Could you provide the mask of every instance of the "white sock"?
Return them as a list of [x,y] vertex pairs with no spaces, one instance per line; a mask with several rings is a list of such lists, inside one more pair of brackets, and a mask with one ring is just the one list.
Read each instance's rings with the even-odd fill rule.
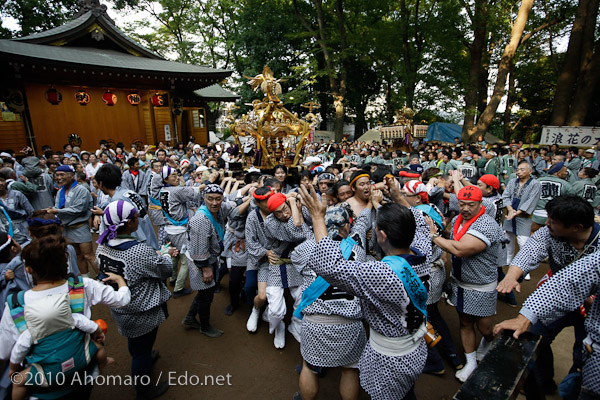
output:
[[473,352],[469,353],[465,353],[466,360],[466,364],[470,364],[475,363],[476,365],[476,352]]
[[485,337],[482,337],[479,346],[477,350],[483,351],[487,351],[489,348],[492,342],[485,339]]

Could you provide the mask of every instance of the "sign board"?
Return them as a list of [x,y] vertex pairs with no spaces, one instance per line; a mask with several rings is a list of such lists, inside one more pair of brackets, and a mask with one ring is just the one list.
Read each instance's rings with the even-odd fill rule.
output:
[[171,135],[171,131],[170,126],[169,124],[165,124],[164,127],[165,141],[170,141],[172,140]]
[[573,146],[578,147],[590,147],[600,145],[600,127],[583,127],[561,126],[543,126],[540,144],[551,145],[556,144],[562,147],[569,147]]

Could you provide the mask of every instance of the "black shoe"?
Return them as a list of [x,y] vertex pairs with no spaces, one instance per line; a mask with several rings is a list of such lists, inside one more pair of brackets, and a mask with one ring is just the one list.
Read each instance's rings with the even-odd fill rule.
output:
[[545,395],[551,395],[557,392],[558,388],[558,387],[554,381],[552,380],[544,384],[543,389],[544,387],[543,391]]
[[514,299],[514,295],[510,296],[512,295],[501,294],[499,292],[497,298],[501,301],[506,303],[511,307],[515,308],[517,307],[517,303],[515,297]]
[[224,315],[230,316],[239,308],[236,306],[234,306],[230,304],[230,305],[227,306],[224,313],[226,314]]
[[173,298],[176,298],[188,295],[192,293],[193,292],[192,289],[188,288],[181,289],[183,290],[173,292]]
[[215,293],[220,293],[221,291],[221,285],[218,281],[215,285]]
[[182,326],[187,330],[188,329],[200,329],[200,324],[195,317],[190,317],[186,316],[182,322]]
[[203,328],[202,327],[199,329],[201,333],[209,337],[214,338],[220,337],[224,332],[224,331],[215,328],[209,325],[207,327]]
[[142,391],[138,391],[136,397],[137,400],[142,400],[153,399],[158,397],[164,394],[169,388],[169,384],[167,380],[159,382],[156,386],[151,386],[147,389]]
[[302,400],[301,394],[300,392],[296,392],[293,396],[293,400]]
[[152,364],[156,363],[156,362],[160,357],[160,355],[158,351],[156,350],[152,350],[151,352],[151,356]]

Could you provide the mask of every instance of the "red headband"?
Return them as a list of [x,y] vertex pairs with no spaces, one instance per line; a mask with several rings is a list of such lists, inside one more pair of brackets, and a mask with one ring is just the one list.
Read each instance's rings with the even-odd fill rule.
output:
[[400,171],[399,174],[400,177],[415,178],[420,178],[420,174],[418,173],[413,173],[405,171]]
[[486,174],[482,176],[478,179],[487,185],[497,190],[500,188],[500,184],[499,179],[494,175],[490,174]]
[[476,186],[470,185],[471,186],[466,186],[464,187],[459,191],[457,196],[458,200],[475,201],[482,201],[483,196],[482,193],[481,189]]
[[283,204],[285,203],[286,199],[287,199],[285,195],[281,193],[276,193],[269,197],[269,198],[267,202],[267,205],[270,212],[273,212]]
[[253,197],[258,200],[265,200],[269,198],[269,197],[273,195],[273,191],[269,186],[270,192],[263,195],[260,195],[256,194],[256,192],[253,193]]

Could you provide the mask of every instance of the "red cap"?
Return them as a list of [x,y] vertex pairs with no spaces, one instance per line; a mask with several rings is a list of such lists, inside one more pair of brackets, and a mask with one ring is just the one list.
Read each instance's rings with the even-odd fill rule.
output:
[[483,196],[480,188],[476,186],[470,185],[471,186],[466,186],[464,187],[459,191],[457,196],[458,200],[475,201],[482,201]]
[[500,184],[499,179],[494,175],[490,174],[486,174],[482,176],[478,179],[487,185],[497,190],[500,188]]
[[287,199],[285,195],[281,193],[276,193],[272,195],[268,198],[267,205],[270,212],[273,212],[283,204],[285,203],[286,199]]

